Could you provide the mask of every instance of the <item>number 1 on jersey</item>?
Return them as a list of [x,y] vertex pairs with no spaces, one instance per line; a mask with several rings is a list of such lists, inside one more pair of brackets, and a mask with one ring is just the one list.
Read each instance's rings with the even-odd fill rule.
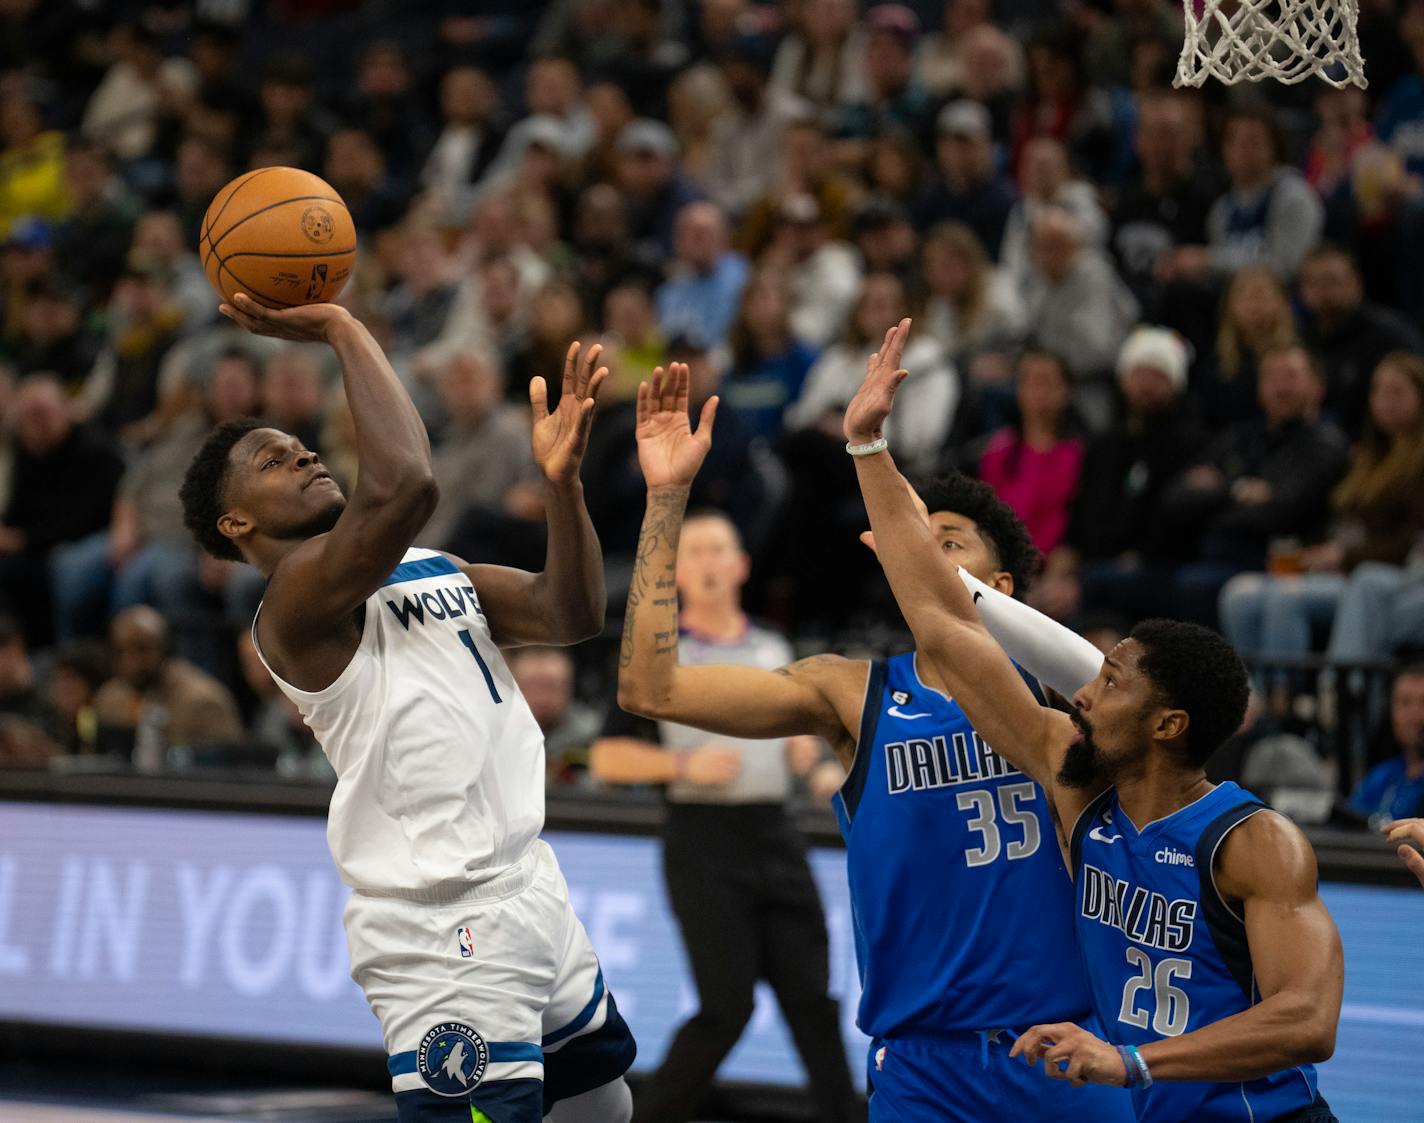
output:
[[493,700],[497,704],[501,703],[502,699],[498,692],[492,675],[488,667],[478,650],[473,637],[467,629],[461,629],[458,633],[462,642],[470,652],[482,673]]

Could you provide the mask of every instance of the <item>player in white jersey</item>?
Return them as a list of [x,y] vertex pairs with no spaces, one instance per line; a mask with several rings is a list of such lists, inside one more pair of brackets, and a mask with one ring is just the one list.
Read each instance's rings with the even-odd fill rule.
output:
[[541,734],[500,653],[501,646],[577,643],[601,630],[605,598],[600,548],[584,506],[579,471],[599,387],[606,377],[597,348],[570,347],[558,402],[550,412],[544,379],[531,380],[534,457],[544,474],[549,540],[546,568],[539,574],[461,562],[435,550],[411,548],[437,501],[426,429],[370,332],[334,304],[268,312],[240,294],[222,313],[256,334],[329,344],[338,357],[356,430],[359,478],[348,501],[315,454],[293,436],[248,420],[216,428],[190,466],[182,491],[185,520],[202,546],[217,557],[249,561],[270,578],[252,632],[257,649],[282,691],[296,703],[337,772],[327,838],[342,877],[353,890],[344,916],[353,972],[381,1024],[401,1122],[457,1120],[467,1123],[627,1123],[632,1101],[623,1077],[636,1047],[605,982],[551,850],[538,837],[544,818],[544,752]]

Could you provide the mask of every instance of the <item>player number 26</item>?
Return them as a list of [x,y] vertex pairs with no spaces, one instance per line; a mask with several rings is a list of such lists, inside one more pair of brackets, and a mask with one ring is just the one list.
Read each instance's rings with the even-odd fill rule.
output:
[[1148,1010],[1138,1008],[1138,993],[1144,990],[1152,990],[1155,1000],[1155,1011],[1151,1016],[1151,1029],[1160,1036],[1177,1036],[1185,1032],[1190,1018],[1189,997],[1185,991],[1173,984],[1174,978],[1189,979],[1192,973],[1192,961],[1184,958],[1166,958],[1154,964],[1146,952],[1136,947],[1127,947],[1126,954],[1128,965],[1138,972],[1125,984],[1118,1021],[1143,1029],[1149,1028]]
[[[993,863],[1002,850],[1010,861],[1025,858],[1037,851],[1040,844],[1039,820],[1030,805],[1036,794],[1033,783],[1015,783],[1000,786],[995,789],[973,789],[958,793],[956,800],[958,809],[972,813],[967,827],[982,835],[978,846],[965,852],[966,863],[971,868]],[[1002,838],[1000,822],[1017,826],[1022,830],[1022,839],[1010,838],[1005,846]],[[997,794],[997,818],[994,798]]]

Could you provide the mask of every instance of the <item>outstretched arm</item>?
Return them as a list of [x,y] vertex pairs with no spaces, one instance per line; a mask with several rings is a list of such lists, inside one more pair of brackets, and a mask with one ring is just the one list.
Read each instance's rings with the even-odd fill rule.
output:
[[695,435],[688,420],[687,366],[673,363],[666,377],[656,370],[652,385],[640,385],[637,403],[638,458],[648,487],[647,505],[630,585],[619,664],[618,704],[627,711],[731,736],[762,738],[813,732],[849,750],[853,739],[828,693],[843,694],[837,687],[858,672],[863,689],[864,668],[830,655],[804,661],[776,672],[734,665],[686,667],[678,663],[678,629],[675,572],[677,549],[691,483],[710,446],[717,399],[707,402]]
[[[936,542],[908,484],[887,450],[854,458],[881,564],[927,669],[960,704],[980,735],[999,753],[1054,794],[1053,779],[1073,732],[1066,716],[1040,706],[1013,665],[980,620],[972,596]],[[846,436],[852,445],[866,445],[879,439],[897,389],[909,373],[898,366],[911,322],[907,318],[888,333],[880,353],[870,359],[866,381],[846,410]],[[1084,801],[1076,795],[1070,808],[1058,808],[1060,821],[1071,824]]]
[[[336,352],[355,425],[360,472],[356,486],[333,529],[306,542],[280,562],[270,582],[261,619],[268,642],[277,649],[329,635],[347,625],[354,610],[388,577],[432,512],[437,498],[426,430],[409,397],[380,348],[367,329],[342,308],[328,304],[274,311],[262,308],[244,294],[236,294],[233,304],[221,305],[222,313],[256,334],[301,342],[325,342]],[[313,453],[298,454],[289,448],[261,454],[265,465],[278,461],[270,470],[307,470],[317,463]]]
[[502,646],[574,644],[598,634],[604,624],[606,597],[601,549],[586,508],[579,472],[590,432],[598,392],[609,372],[598,364],[602,349],[598,344],[585,348],[575,341],[566,356],[560,397],[552,413],[548,407],[548,390],[542,376],[531,380],[530,393],[533,420],[532,441],[535,462],[544,474],[548,543],[544,570],[538,574],[495,565],[461,565],[480,595],[495,641]]
[[[1318,895],[1316,862],[1310,844],[1298,828],[1275,812],[1261,811],[1229,833],[1216,862],[1216,883],[1226,903],[1243,915],[1259,1000],[1249,1009],[1180,1036],[1162,1038],[1140,1048],[1153,1080],[1223,1082],[1250,1081],[1300,1064],[1321,1062],[1332,1056],[1341,1007],[1344,974],[1343,953],[1336,926]],[[1080,1083],[1124,1084],[1125,1068],[1115,1048],[1075,1025],[1036,1025],[1019,1039],[1012,1052],[1032,1062],[1043,1058],[1047,1075]],[[1190,1001],[1190,981],[1181,984]],[[1059,1072],[1059,1062],[1067,1062],[1067,1071]]]

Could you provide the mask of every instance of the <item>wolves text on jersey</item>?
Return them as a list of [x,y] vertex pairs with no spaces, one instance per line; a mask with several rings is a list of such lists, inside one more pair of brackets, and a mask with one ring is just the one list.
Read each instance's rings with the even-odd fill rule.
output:
[[1119,930],[1135,942],[1166,951],[1184,952],[1191,946],[1198,903],[1195,899],[1169,900],[1163,895],[1118,879],[1090,864],[1084,863],[1081,875],[1082,894],[1081,907],[1083,916]]
[[885,750],[889,794],[951,786],[1021,773],[998,755],[975,733],[956,732],[949,739],[944,736],[886,743]]
[[469,583],[443,586],[409,595],[403,595],[399,604],[393,600],[386,600],[386,604],[405,630],[409,631],[411,619],[423,626],[426,622],[427,614],[431,620],[451,619],[465,616],[467,611],[483,615],[475,590]]

